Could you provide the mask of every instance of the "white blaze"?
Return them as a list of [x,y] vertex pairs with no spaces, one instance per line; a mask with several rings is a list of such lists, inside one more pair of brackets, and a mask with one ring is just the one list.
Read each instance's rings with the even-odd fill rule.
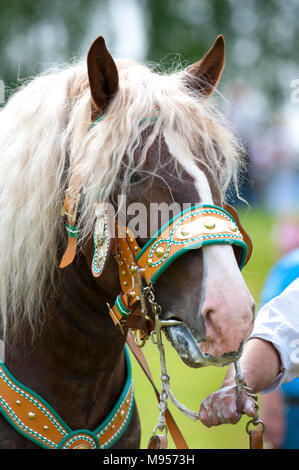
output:
[[[208,306],[215,311],[222,310],[236,312],[236,305],[242,309],[242,305],[248,307],[249,293],[243,277],[240,272],[234,253],[232,246],[219,244],[202,247],[203,253],[204,273],[202,281],[202,292],[203,294],[199,308],[199,314]],[[199,202],[202,204],[214,204],[210,186],[207,178],[203,171],[199,169],[192,154],[179,136],[165,133],[164,136],[170,152],[178,161],[182,166],[186,172],[190,174],[194,180],[196,188],[198,192]],[[234,324],[235,320],[234,315],[229,315],[232,331],[239,326]]]

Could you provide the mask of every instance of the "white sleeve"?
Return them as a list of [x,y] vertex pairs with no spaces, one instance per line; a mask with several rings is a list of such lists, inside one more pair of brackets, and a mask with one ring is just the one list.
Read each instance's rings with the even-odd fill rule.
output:
[[252,334],[249,339],[254,337],[263,339],[272,343],[278,352],[280,356],[282,366],[281,372],[270,387],[263,391],[265,393],[271,392],[279,387],[284,382],[288,382],[299,376],[299,277],[294,281],[279,295],[263,306],[256,318]]

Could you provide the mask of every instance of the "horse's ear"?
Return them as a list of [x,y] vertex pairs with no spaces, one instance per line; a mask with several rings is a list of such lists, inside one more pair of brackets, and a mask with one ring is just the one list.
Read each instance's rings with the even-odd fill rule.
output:
[[97,110],[101,113],[103,112],[109,101],[114,95],[118,89],[119,79],[116,65],[112,57],[106,47],[105,41],[103,37],[99,36],[92,44],[88,53],[87,60],[87,64],[90,89],[93,103]]
[[219,35],[216,39],[213,45],[201,60],[191,66],[187,70],[187,86],[192,89],[199,90],[201,94],[208,96],[213,93],[221,77],[224,68],[225,60],[225,42],[223,36]]

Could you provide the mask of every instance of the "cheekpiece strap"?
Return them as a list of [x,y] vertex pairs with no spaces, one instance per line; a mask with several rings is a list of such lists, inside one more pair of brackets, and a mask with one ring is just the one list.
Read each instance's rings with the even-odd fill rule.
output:
[[81,197],[80,191],[76,188],[74,194],[69,187],[65,194],[65,199],[62,211],[62,216],[67,218],[66,229],[68,236],[68,244],[59,266],[60,268],[64,268],[72,263],[76,255],[77,247],[76,239],[78,238],[80,234],[78,228],[76,224],[78,209]]

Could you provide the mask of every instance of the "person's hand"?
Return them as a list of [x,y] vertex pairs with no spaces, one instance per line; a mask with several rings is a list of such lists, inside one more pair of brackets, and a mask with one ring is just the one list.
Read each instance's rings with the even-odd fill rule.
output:
[[256,409],[254,400],[246,394],[246,392],[242,390],[237,399],[237,385],[226,385],[219,390],[213,393],[203,400],[200,407],[199,416],[200,419],[203,424],[208,427],[221,425],[226,423],[235,424],[240,420],[242,415],[245,414],[254,419],[256,413]]
[[[235,380],[235,368],[231,365],[228,370],[222,386],[219,390],[213,393],[202,401],[199,413],[199,418],[203,424],[208,427],[215,426],[227,423],[236,424],[240,419],[243,414],[245,414],[252,418],[256,418],[256,407],[254,399],[243,390],[237,395],[237,386]],[[251,338],[245,343],[243,353],[239,365],[241,372],[248,387],[255,393],[266,389],[272,385],[281,370],[281,363],[279,354],[271,342],[258,338]],[[260,367],[256,366],[260,363]]]

